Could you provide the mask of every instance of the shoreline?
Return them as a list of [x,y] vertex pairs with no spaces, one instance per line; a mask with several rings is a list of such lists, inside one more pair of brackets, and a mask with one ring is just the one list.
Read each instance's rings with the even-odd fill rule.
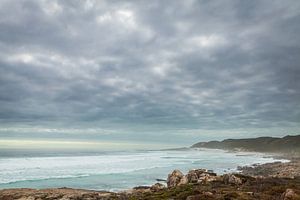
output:
[[[225,167],[216,169],[217,174],[234,173],[240,173],[239,167],[247,167],[254,165],[258,165],[275,162],[284,162],[288,160],[280,154],[269,153],[252,151],[236,150],[213,149],[209,148],[185,148],[185,149],[198,152],[205,151],[218,151],[222,153],[226,153],[231,154],[238,157],[245,157],[244,160],[248,157],[252,157],[252,161],[242,163],[242,165],[237,163],[229,168]],[[0,188],[0,191],[4,189],[12,189],[25,188],[38,189],[61,188],[65,188],[65,187],[69,188],[100,191],[117,192],[121,192],[125,190],[129,190],[135,187],[139,186],[135,184],[131,184],[131,187],[115,188],[97,188],[89,187],[83,188],[85,187],[68,186],[64,184],[61,184],[57,186],[40,187],[30,186],[32,185],[27,186],[24,184],[20,186],[14,186],[15,183],[37,181],[34,179],[30,180],[24,180],[4,183],[4,187]],[[164,179],[165,181],[168,171],[167,171],[159,176],[155,179]],[[200,167],[199,165],[197,166],[193,166],[184,170],[180,169],[186,172],[189,170],[194,169]],[[154,180],[148,183],[142,185],[144,186],[150,186],[155,183]],[[214,168],[208,168],[207,169],[211,170],[215,170]],[[169,171],[173,170],[175,168],[170,168]],[[254,161],[253,162],[253,158],[258,160]],[[208,166],[200,166],[205,168]],[[61,178],[53,178],[58,180]],[[81,177],[87,177],[86,175]],[[72,177],[66,177],[69,178],[74,178]],[[152,151],[157,151],[156,149]],[[161,183],[161,181],[156,181]],[[8,185],[13,184],[10,186]],[[46,180],[49,178],[45,179]]]
[[[17,199],[40,200],[47,199],[51,200],[60,199],[76,199],[77,197],[81,199],[131,199],[132,196],[140,196],[146,194],[151,193],[155,194],[155,192],[169,190],[168,188],[158,182],[151,186],[137,186],[133,188],[117,192],[92,190],[87,189],[65,188],[67,187],[57,188],[34,189],[28,188],[22,188],[0,189],[0,199],[7,200]],[[255,164],[248,166],[237,166],[237,172],[229,173],[225,173],[219,177],[226,176],[232,174],[240,174],[247,177],[251,177],[255,179],[260,179],[265,180],[270,179],[273,181],[274,178],[279,180],[284,179],[296,180],[300,179],[300,157],[293,157],[287,158],[287,156],[283,154],[275,153],[277,154],[270,153],[266,153],[267,156],[278,159],[291,160],[288,162],[283,162],[277,161],[269,163],[259,164]],[[241,151],[241,153],[263,153],[261,152],[251,152]]]

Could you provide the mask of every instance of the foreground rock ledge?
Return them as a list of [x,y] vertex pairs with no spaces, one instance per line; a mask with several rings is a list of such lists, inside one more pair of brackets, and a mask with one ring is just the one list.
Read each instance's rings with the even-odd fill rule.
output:
[[117,193],[102,191],[96,191],[76,189],[67,188],[47,189],[36,190],[34,189],[8,189],[0,190],[0,200],[54,200],[58,199],[63,200],[104,200],[115,199],[122,200],[155,199],[159,200],[161,199],[188,200],[217,199],[221,200],[248,199],[254,200],[259,199],[300,200],[300,177],[289,178],[269,177],[255,177],[239,174],[225,174],[220,176],[212,172],[205,169],[194,169],[196,170],[191,170],[186,174],[184,174],[178,170],[175,170],[168,175],[167,184],[167,188],[164,184],[157,183],[150,187],[148,186],[141,186],[122,192]]

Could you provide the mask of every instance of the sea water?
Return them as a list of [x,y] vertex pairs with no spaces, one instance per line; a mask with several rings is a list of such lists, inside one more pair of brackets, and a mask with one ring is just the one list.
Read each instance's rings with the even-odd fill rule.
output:
[[155,183],[157,179],[166,179],[168,174],[174,169],[178,169],[186,173],[189,169],[202,168],[210,169],[220,174],[236,170],[237,166],[278,161],[276,159],[259,153],[247,153],[227,152],[222,150],[206,149],[183,149],[181,150],[155,150],[112,152],[98,152],[80,154],[68,153],[40,154],[19,154],[19,156],[11,156],[7,154],[0,155],[0,188],[49,188],[66,187],[90,189],[116,191],[127,189],[137,186],[144,185],[151,185]]

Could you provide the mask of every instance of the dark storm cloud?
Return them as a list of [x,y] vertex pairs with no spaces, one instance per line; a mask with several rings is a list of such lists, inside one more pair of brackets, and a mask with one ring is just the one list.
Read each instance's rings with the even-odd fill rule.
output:
[[299,131],[300,111],[300,36],[300,3],[295,1],[188,1],[21,1],[2,0],[0,4],[0,110],[1,136],[6,137],[14,135],[18,137],[24,133],[32,136],[35,132],[48,135],[54,134],[67,135],[72,132],[119,139],[145,138],[158,135],[160,140],[166,140],[171,136],[182,138],[219,134],[220,138],[231,133],[235,137],[252,134],[293,134]]

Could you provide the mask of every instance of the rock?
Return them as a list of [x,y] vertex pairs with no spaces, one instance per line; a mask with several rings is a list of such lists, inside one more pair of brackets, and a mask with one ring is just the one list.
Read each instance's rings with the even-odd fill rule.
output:
[[225,174],[223,177],[223,182],[226,184],[238,185],[242,184],[242,180],[238,177],[233,174]]
[[16,200],[35,200],[35,198],[31,196],[27,197],[22,197]]
[[189,184],[190,183],[199,183],[204,182],[202,181],[208,182],[216,180],[217,176],[217,174],[212,172],[205,169],[197,169],[195,170],[190,170],[186,176],[187,176]]
[[139,186],[135,187],[128,191],[126,192],[133,193],[141,193],[150,192],[151,191],[151,187],[149,186]]
[[175,170],[170,174],[168,175],[167,184],[167,185],[169,188],[172,187],[176,187],[179,183],[183,176],[184,176],[181,171],[177,170]]
[[217,174],[213,172],[206,172],[211,176],[217,176]]
[[250,196],[254,196],[254,192],[246,192],[246,194]]
[[211,176],[208,174],[206,174],[204,175],[200,177],[199,176],[198,182],[209,182],[217,180],[217,176]]
[[153,185],[150,187],[150,190],[156,192],[154,191],[158,191],[164,189],[165,189],[165,185],[164,185],[160,183],[157,183]]
[[132,188],[135,190],[138,190],[143,189],[141,190],[145,189],[149,189],[151,187],[147,186],[137,186]]
[[198,176],[195,170],[190,170],[187,175],[186,174],[189,183],[197,183],[198,181]]
[[202,194],[206,197],[213,197],[213,193],[208,191],[207,191]]
[[204,169],[193,169],[195,170],[190,170],[185,176],[178,170],[174,170],[170,175],[169,173],[168,178],[167,183],[168,187],[174,187],[178,185],[184,185],[190,183],[200,183],[204,181],[206,181],[207,182],[216,180],[216,173],[211,172],[213,171],[208,172],[208,170]]
[[189,196],[185,199],[188,200],[200,200],[201,199],[201,195],[192,195],[190,196]]
[[233,174],[229,176],[229,183],[232,184],[238,185],[242,184],[242,180],[238,177]]
[[195,169],[197,170],[193,170],[197,175],[199,177],[203,174],[207,174],[208,172],[208,170],[206,169]]
[[180,180],[180,183],[179,181],[178,186],[180,185],[184,185],[189,183],[187,176],[183,176]]
[[161,182],[167,182],[167,180],[158,178],[157,180],[156,178],[156,181]]
[[299,198],[299,196],[295,193],[293,189],[286,189],[286,191],[282,194],[281,199],[284,200],[293,200]]

